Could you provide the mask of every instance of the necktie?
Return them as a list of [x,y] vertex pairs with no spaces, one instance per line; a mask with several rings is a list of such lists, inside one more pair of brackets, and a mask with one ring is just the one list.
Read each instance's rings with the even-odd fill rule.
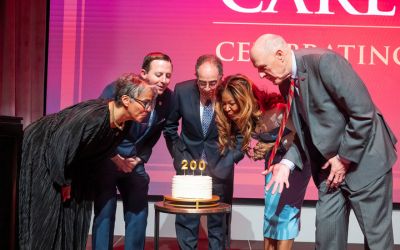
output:
[[210,100],[208,100],[204,106],[202,117],[202,124],[201,122],[202,128],[203,136],[206,136],[209,126],[210,125],[213,113],[212,104]]
[[272,148],[270,156],[268,160],[267,168],[269,169],[272,163],[275,156],[281,140],[282,138],[283,132],[287,122],[290,111],[291,106],[293,97],[294,95],[294,83],[295,85],[294,79],[291,79],[290,83],[289,92],[287,98],[287,102],[283,117],[281,123],[276,140],[273,148]]
[[[201,121],[203,136],[205,137],[207,133],[208,129],[212,119],[213,113],[212,104],[210,100],[208,100],[204,106],[202,117],[202,121]],[[204,149],[203,150],[201,155],[201,159],[205,160],[207,163],[206,155]]]

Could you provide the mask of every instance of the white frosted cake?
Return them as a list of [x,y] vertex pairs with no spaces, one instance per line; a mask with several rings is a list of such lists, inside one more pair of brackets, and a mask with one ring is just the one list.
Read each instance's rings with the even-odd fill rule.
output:
[[199,199],[212,199],[212,178],[208,176],[181,175],[174,175],[172,182],[172,198]]

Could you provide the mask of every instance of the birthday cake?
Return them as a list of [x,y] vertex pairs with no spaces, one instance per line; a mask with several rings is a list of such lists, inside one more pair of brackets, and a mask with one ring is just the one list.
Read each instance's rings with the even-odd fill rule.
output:
[[183,175],[182,175],[174,175],[172,182],[172,198],[195,199],[212,199],[212,178],[208,176]]
[[[200,160],[199,163],[191,159],[190,164],[188,160],[182,160],[182,168],[184,175],[174,175],[172,182],[172,198],[189,199],[212,199],[212,178],[208,176],[198,175],[194,175],[195,171],[198,167],[202,174],[206,168],[206,164],[204,160]],[[189,173],[192,171],[193,175]]]

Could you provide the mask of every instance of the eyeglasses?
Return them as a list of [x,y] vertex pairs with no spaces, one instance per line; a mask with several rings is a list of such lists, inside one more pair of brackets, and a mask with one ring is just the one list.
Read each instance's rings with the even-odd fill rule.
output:
[[206,88],[208,84],[209,88],[213,88],[217,86],[218,82],[218,80],[205,81],[203,80],[197,80],[198,85],[202,88]]
[[148,110],[148,109],[152,110],[154,107],[155,102],[152,100],[143,100],[145,101],[135,98],[131,98],[135,101],[140,104],[143,108],[143,109]]

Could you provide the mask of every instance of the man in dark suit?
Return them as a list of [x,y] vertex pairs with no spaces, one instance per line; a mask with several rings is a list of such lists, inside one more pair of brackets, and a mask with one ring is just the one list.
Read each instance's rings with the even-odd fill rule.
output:
[[[153,147],[159,139],[167,118],[172,106],[172,91],[167,88],[170,82],[172,71],[172,62],[168,55],[158,52],[152,52],[145,56],[142,66],[140,76],[147,81],[157,89],[157,96],[154,109],[144,123],[134,123],[131,128],[129,134],[119,146],[117,149],[116,156],[103,162],[96,174],[95,185],[95,190],[93,232],[92,242],[93,249],[112,249],[116,206],[116,186],[121,194],[124,208],[125,232],[125,239],[124,241],[125,249],[144,249],[148,210],[148,201],[149,177],[145,170],[144,164],[149,160]],[[104,90],[101,96],[103,98],[108,98],[112,97],[115,89],[115,83],[110,83]],[[134,100],[146,108],[150,108],[139,100]]]
[[[281,162],[272,166],[274,189],[282,189],[284,184],[289,188],[288,178],[291,168],[297,167],[302,168],[304,162],[309,161],[312,167],[313,179],[319,190],[319,198],[316,209],[316,249],[346,249],[349,213],[353,209],[365,238],[365,244],[368,249],[393,249],[392,210],[392,167],[397,157],[395,147],[396,139],[380,112],[374,104],[363,82],[345,58],[330,50],[313,48],[293,51],[281,36],[266,34],[257,39],[250,53],[253,64],[258,70],[260,77],[268,79],[278,86],[284,96],[288,95],[291,78],[296,80],[291,116],[296,129],[297,138]],[[270,184],[265,188],[271,188]]]
[[[243,158],[244,154],[240,151],[241,143],[236,148],[220,154],[217,143],[218,137],[218,132],[214,119],[215,115],[213,111],[216,89],[221,82],[223,74],[223,68],[221,60],[213,55],[203,55],[198,58],[196,63],[195,70],[197,79],[183,82],[176,85],[174,92],[174,100],[173,109],[166,123],[164,134],[168,148],[174,160],[174,166],[177,174],[182,174],[181,163],[184,159],[189,161],[203,159],[207,162],[207,167],[204,174],[212,177],[213,185],[213,195],[220,195],[220,201],[231,204],[233,193],[233,182],[234,164]],[[197,249],[199,225],[200,219],[200,215],[177,215],[175,224],[178,242],[181,249]],[[210,249],[225,249],[226,229],[222,214],[208,215],[207,221],[209,244]],[[178,135],[179,120],[181,120],[181,134]]]

